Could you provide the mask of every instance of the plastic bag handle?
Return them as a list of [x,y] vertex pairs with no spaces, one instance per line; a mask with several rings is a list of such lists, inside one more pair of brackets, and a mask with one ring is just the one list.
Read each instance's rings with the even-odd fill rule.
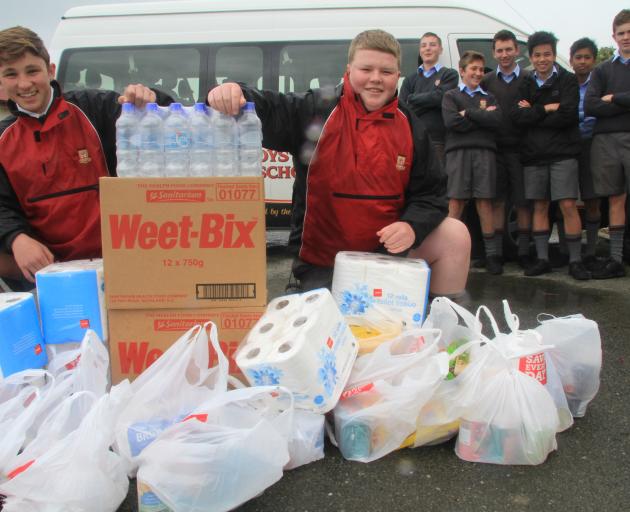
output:
[[[229,364],[228,359],[223,352],[218,339],[218,333],[216,325],[210,321],[203,324],[203,329],[206,333],[217,355],[217,365],[219,376],[216,382],[215,389],[227,390],[228,386]],[[203,382],[205,378],[215,369],[213,367],[202,373],[205,377],[199,382]]]
[[477,310],[476,314],[476,318],[481,326],[481,322],[480,318],[483,311],[486,315],[490,321],[491,326],[494,333],[495,337],[501,334],[496,321],[494,317],[488,307],[482,304]]
[[249,400],[259,395],[275,393],[279,392],[285,394],[289,397],[290,403],[289,409],[294,410],[294,400],[293,393],[283,386],[255,386],[240,388],[225,392],[211,398],[211,399],[197,407],[192,414],[196,414],[222,406],[231,403]]
[[464,308],[450,299],[446,297],[439,297],[434,300],[442,300],[446,302],[464,321],[467,326],[468,327],[476,332],[481,332],[481,326],[478,319],[474,315]]
[[504,314],[506,322],[509,328],[512,332],[519,330],[520,323],[517,315],[513,314],[510,308],[508,301],[504,299],[502,302],[503,306]]

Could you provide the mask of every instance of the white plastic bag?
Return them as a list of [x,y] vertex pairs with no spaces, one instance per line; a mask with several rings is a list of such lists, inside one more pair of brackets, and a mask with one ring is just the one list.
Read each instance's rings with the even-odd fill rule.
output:
[[418,416],[423,406],[431,397],[448,372],[448,356],[444,353],[437,353],[436,349],[440,331],[423,329],[406,331],[397,339],[382,343],[372,352],[358,358],[345,390],[334,411],[336,439],[342,454],[347,459],[367,462],[378,459],[402,446],[407,438],[414,433]]
[[[545,387],[553,399],[558,411],[559,419],[558,432],[564,431],[573,425],[573,417],[570,411],[560,378],[554,364],[549,355],[549,351],[554,349],[553,345],[544,345],[541,334],[533,330],[520,330],[518,316],[512,313],[507,300],[503,300],[503,306],[505,319],[510,333],[500,333],[496,321],[488,309],[483,306],[477,312],[478,318],[482,311],[488,316],[495,335],[496,347],[502,352],[504,356],[512,360],[513,367],[535,379]],[[522,357],[512,358],[519,351],[529,354]]]
[[284,468],[285,470],[294,469],[298,467],[324,458],[324,447],[325,415],[302,409],[295,409],[293,413],[293,424],[289,438],[289,451],[290,459]]
[[22,512],[26,510],[34,510],[50,512],[83,512],[87,510],[109,512],[116,510],[125,498],[128,490],[127,467],[124,459],[109,449],[113,441],[115,420],[132,395],[129,384],[125,381],[100,398],[85,417],[78,428],[53,445],[37,458],[12,471],[11,479],[0,484],[0,494],[7,496],[4,507],[5,511]]
[[477,389],[486,374],[493,371],[492,359],[494,355],[487,347],[487,339],[482,333],[482,325],[479,319],[469,311],[445,297],[438,297],[432,301],[430,313],[422,327],[441,329],[442,335],[438,344],[438,350],[447,352],[449,360],[449,374],[441,383],[431,398],[425,405],[418,416],[416,433],[413,442],[414,446],[432,445],[447,441],[456,435],[459,427],[459,419],[465,409],[477,398]]
[[[266,386],[234,390],[219,394],[196,409],[189,419],[173,425],[160,434],[155,441],[144,450],[139,458],[138,480],[166,506],[177,512],[197,512],[229,510],[254,497],[281,478],[283,468],[289,460],[286,432],[290,427],[294,399],[288,390],[274,386]],[[287,408],[284,412],[274,403],[281,400]],[[259,399],[267,399],[268,407],[260,407]]]
[[47,405],[51,391],[54,387],[54,378],[44,370],[27,370],[10,375],[0,383],[0,447],[0,475],[6,474],[13,459],[25,445],[29,441],[28,432],[32,427],[38,416]]
[[555,437],[558,427],[559,419],[556,407],[551,397],[543,385],[533,378],[514,368],[506,361],[504,368],[480,386],[478,399],[462,416],[455,451],[462,460],[499,464],[517,464],[534,465],[544,462],[549,452],[557,448]]
[[599,389],[600,381],[599,377],[602,363],[602,353],[600,333],[596,322],[586,319],[580,314],[564,317],[542,320],[536,331],[542,335],[544,343],[553,344],[554,348],[548,352],[557,370],[565,392],[570,410],[574,417],[583,417],[590,402],[596,395]]
[[[195,326],[178,339],[173,345],[132,383],[133,397],[121,415],[116,430],[116,451],[132,462],[130,477],[134,474],[136,467],[135,459],[161,432],[174,423],[189,415],[193,409],[211,397],[213,393],[224,393],[227,388],[228,362],[219,345],[216,327],[211,321],[202,326]],[[209,354],[208,339],[218,354],[218,365],[208,369]]]

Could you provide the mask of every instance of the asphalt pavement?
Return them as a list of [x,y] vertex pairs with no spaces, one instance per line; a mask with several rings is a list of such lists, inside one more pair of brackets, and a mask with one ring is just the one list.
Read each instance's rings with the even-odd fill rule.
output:
[[[579,313],[598,322],[603,346],[603,363],[600,391],[589,407],[584,418],[577,419],[570,429],[557,435],[558,450],[550,454],[546,462],[537,466],[505,466],[465,462],[455,456],[453,440],[438,446],[399,450],[379,460],[366,464],[344,460],[337,449],[327,442],[325,459],[285,473],[282,479],[259,496],[238,508],[240,512],[320,511],[327,510],[340,512],[423,511],[457,512],[466,511],[630,511],[630,371],[630,276],[621,279],[577,282],[568,276],[566,266],[544,276],[527,278],[514,263],[508,263],[502,276],[491,276],[483,270],[471,269],[468,286],[472,308],[486,304],[500,319],[503,299],[508,299],[513,312],[519,316],[522,328],[535,328],[539,312],[560,316]],[[282,295],[289,276],[290,259],[282,247],[271,246],[268,250],[268,279],[269,299]],[[131,484],[129,496],[119,511],[136,511],[135,482]]]

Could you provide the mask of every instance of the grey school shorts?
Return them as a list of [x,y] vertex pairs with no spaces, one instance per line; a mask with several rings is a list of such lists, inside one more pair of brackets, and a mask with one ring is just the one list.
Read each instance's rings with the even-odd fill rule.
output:
[[525,198],[523,169],[519,153],[511,151],[498,151],[496,154],[496,173],[497,177],[496,192],[496,198],[504,201],[510,199],[513,205],[518,207],[527,206],[528,202]]
[[587,200],[599,198],[600,196],[595,193],[593,175],[591,169],[591,151],[592,139],[582,139],[582,149],[578,159],[579,175],[580,197],[583,200]]
[[472,198],[491,199],[495,197],[496,181],[496,156],[494,151],[487,149],[466,149],[453,150],[446,153],[446,163],[445,168],[448,179],[447,190],[447,198],[460,199],[468,199]]
[[579,194],[578,159],[567,159],[548,164],[524,167],[524,175],[525,197],[530,200],[549,200],[553,201],[565,199],[577,199]]
[[602,197],[608,197],[622,194],[630,189],[630,132],[596,134],[593,138],[591,149],[591,166],[595,191]]

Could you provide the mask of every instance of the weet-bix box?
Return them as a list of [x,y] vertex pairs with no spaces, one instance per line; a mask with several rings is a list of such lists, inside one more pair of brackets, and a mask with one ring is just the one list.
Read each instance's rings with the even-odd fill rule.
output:
[[80,260],[51,264],[36,273],[36,282],[44,340],[48,344],[57,344],[82,341],[87,329],[93,329],[105,344],[108,337],[104,292],[103,263],[101,258],[92,260]]
[[31,293],[0,293],[0,378],[5,377],[20,371],[33,368],[43,368],[47,363],[47,356],[42,336],[34,298]]

